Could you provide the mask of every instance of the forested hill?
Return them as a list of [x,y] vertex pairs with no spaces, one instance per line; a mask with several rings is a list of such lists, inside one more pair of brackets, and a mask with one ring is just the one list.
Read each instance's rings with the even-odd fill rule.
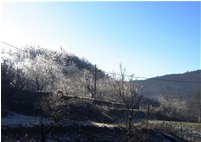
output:
[[[1,53],[1,72],[2,76],[1,80],[3,88],[13,88],[23,90],[35,91],[40,92],[53,92],[58,89],[60,89],[64,91],[66,95],[85,95],[93,93],[94,75],[96,70],[96,77],[97,81],[107,77],[104,72],[99,69],[94,65],[87,60],[83,58],[79,58],[79,57],[67,52],[63,49],[60,51],[54,51],[47,49],[38,47],[34,47],[30,46],[32,47],[27,47],[23,49],[13,48],[2,48]],[[85,88],[88,87],[88,90]]]
[[201,70],[196,70],[198,71],[185,72],[187,73],[179,74],[174,74],[166,75],[158,77],[151,78],[146,80],[142,81],[142,83],[144,87],[144,95],[148,97],[166,96],[185,97],[183,98],[188,97],[195,94],[201,87],[201,83],[198,82],[201,82]]
[[[84,58],[80,58],[72,53],[65,51],[62,47],[60,51],[55,51],[44,48],[38,47],[30,46],[20,50],[7,47],[3,48],[1,52],[2,56],[1,55],[1,60],[5,60],[10,61],[15,64],[20,66],[20,68],[28,62],[31,62],[35,60],[41,60],[43,63],[43,59],[45,64],[46,61],[52,62],[54,64],[60,65],[64,74],[67,73],[67,68],[69,68],[69,66],[75,66],[78,70],[82,70],[85,69],[93,73],[94,73],[95,67],[95,65],[90,62],[86,59]],[[104,73],[102,70],[98,69],[98,76],[100,77],[104,77],[105,74]]]

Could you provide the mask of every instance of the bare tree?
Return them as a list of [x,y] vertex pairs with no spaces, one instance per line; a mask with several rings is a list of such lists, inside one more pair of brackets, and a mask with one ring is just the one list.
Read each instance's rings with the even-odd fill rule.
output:
[[168,95],[164,95],[164,94],[160,96],[158,96],[158,102],[160,103],[160,107],[154,109],[157,111],[157,112],[166,116],[171,120],[172,118],[175,119],[173,118],[183,119],[187,119],[186,112],[186,101],[180,97],[175,96],[170,94]]
[[100,79],[99,78],[97,85],[97,90],[96,95],[97,93],[96,98],[99,99],[109,101],[111,101],[113,98],[113,91],[111,86],[110,85],[110,78],[105,77]]
[[[53,127],[55,125],[59,122],[65,119],[68,112],[68,107],[66,107],[66,100],[63,99],[64,94],[62,90],[57,90],[56,92],[51,95],[42,97],[40,101],[35,104],[36,108],[40,110],[41,112],[40,122],[41,128],[41,141],[44,142],[45,142],[46,138],[46,136],[50,131]],[[44,122],[44,118],[46,117],[51,118],[52,121],[53,119],[53,123],[48,126],[50,127],[45,128]]]
[[126,80],[125,69],[125,67],[123,70],[121,63],[120,65],[120,77],[118,77],[114,76],[114,79],[112,83],[113,88],[115,93],[121,100],[125,105],[127,112],[127,118],[126,127],[128,131],[128,135],[129,139],[131,138],[132,128],[133,121],[134,115],[135,114],[134,110],[136,106],[140,101],[140,100],[142,97],[142,93],[143,87],[139,84],[133,81],[133,75],[130,76],[128,80]]
[[92,73],[91,72],[91,71],[84,69],[83,72],[83,74],[80,74],[79,79],[79,80],[81,84],[87,91],[87,93],[90,93],[92,98],[98,97],[96,95],[96,94],[101,87],[102,85],[99,78],[98,80],[97,78],[95,79],[96,76]]
[[92,73],[88,70],[83,70],[83,74],[79,77],[81,83],[83,87],[87,89],[87,92],[91,94],[92,98],[93,98],[95,93],[94,90],[94,78]]
[[32,83],[32,89],[38,91],[47,91],[49,92],[55,89],[55,85],[61,76],[61,70],[53,61],[45,59],[43,56],[38,56],[33,60],[28,59],[24,64],[25,70],[29,78],[31,83]]
[[20,89],[24,89],[26,85],[28,80],[27,81],[27,76],[23,70],[21,69],[16,69],[15,71],[15,75],[13,79],[12,84],[14,87],[15,88]]
[[78,68],[74,63],[72,63],[67,67],[65,69],[65,74],[62,74],[60,78],[57,83],[56,88],[61,89],[63,90],[65,95],[81,95],[83,91],[82,90],[83,87],[82,86],[79,79],[81,73],[79,72],[81,72]]

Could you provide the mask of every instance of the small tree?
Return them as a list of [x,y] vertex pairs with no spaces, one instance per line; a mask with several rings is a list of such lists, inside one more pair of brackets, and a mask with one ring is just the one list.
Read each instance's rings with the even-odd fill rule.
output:
[[114,98],[112,98],[113,90],[111,86],[110,85],[110,78],[105,77],[100,79],[99,78],[97,85],[97,90],[96,95],[97,93],[96,98],[99,99],[109,101],[110,101]]
[[28,79],[26,74],[25,73],[22,69],[15,69],[15,75],[12,82],[12,86],[14,86],[14,88],[20,89],[24,89],[26,85],[28,80],[26,79]]
[[113,88],[115,93],[121,100],[125,105],[127,112],[126,118],[127,118],[126,126],[128,133],[129,140],[131,139],[132,131],[132,127],[134,115],[135,114],[134,110],[137,104],[138,105],[140,101],[140,100],[142,97],[142,91],[143,87],[137,83],[133,81],[133,75],[131,75],[127,81],[125,78],[125,69],[123,69],[121,63],[120,65],[120,77],[118,77],[114,76],[114,79],[112,83]]
[[95,94],[94,89],[94,77],[92,73],[88,70],[84,69],[86,70],[83,70],[83,74],[79,77],[81,83],[84,88],[86,88],[88,93],[90,93],[92,98],[93,98]]
[[[63,120],[64,120],[67,114],[66,114],[68,111],[68,107],[66,107],[66,102],[63,98],[63,94],[64,95],[62,90],[57,90],[56,92],[51,95],[42,97],[40,101],[35,104],[37,109],[39,109],[41,112],[40,124],[41,126],[41,141],[44,142],[45,142],[46,138],[46,136],[50,131],[54,125]],[[53,120],[53,123],[47,127],[45,130],[44,119],[46,117],[52,118],[50,119]]]
[[77,66],[73,63],[70,64],[63,69],[64,74],[61,75],[60,80],[58,80],[58,82],[56,86],[56,88],[62,89],[63,90],[65,95],[80,95],[82,91],[81,91],[83,87],[82,86],[79,79],[80,73],[80,71]]
[[183,119],[183,120],[187,119],[186,116],[186,104],[185,100],[180,97],[179,97],[172,95],[168,95],[162,94],[164,95],[158,96],[158,102],[160,103],[160,107],[157,108],[158,113],[165,115],[170,119],[174,118]]
[[[100,89],[102,85],[100,81],[101,80],[97,78],[92,72],[91,74],[91,71],[84,69],[82,74],[81,75],[80,73],[79,80],[82,85],[87,91],[87,93],[90,93],[92,98],[98,97],[96,95],[99,89]],[[96,79],[94,78],[96,77]],[[94,81],[96,80],[96,82]]]
[[38,91],[47,91],[49,92],[55,89],[55,85],[60,78],[61,76],[61,70],[53,61],[45,59],[43,56],[37,56],[36,58],[32,60],[28,59],[24,64],[26,72],[30,80],[32,89]]

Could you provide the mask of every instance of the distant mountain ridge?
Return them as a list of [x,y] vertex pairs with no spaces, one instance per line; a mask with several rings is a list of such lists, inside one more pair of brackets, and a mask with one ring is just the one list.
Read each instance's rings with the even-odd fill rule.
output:
[[195,94],[201,87],[201,70],[195,70],[197,71],[193,71],[180,74],[173,74],[156,77],[141,81],[141,82],[144,87],[144,96],[152,98],[152,97],[156,98],[157,96],[170,95],[178,97],[188,97]]

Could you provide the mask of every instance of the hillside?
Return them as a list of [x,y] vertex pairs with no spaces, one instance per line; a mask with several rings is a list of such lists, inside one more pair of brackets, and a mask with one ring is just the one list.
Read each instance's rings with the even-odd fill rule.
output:
[[[155,97],[159,96],[168,95],[185,98],[194,94],[200,89],[201,85],[201,84],[197,82],[201,82],[201,70],[196,70],[198,71],[185,72],[187,73],[179,74],[174,74],[166,75],[158,77],[151,78],[140,82],[144,85],[144,95],[148,97]],[[186,81],[188,82],[185,82]]]
[[[73,65],[74,66],[79,70],[87,70],[91,72],[94,72],[95,68],[95,65],[90,62],[86,59],[85,58],[81,58],[67,51],[66,51],[62,48],[61,47],[61,51],[50,50],[50,49],[40,47],[30,46],[24,47],[24,48],[20,50],[16,50],[15,48],[11,48],[7,46],[6,46],[1,49],[1,62],[6,61],[4,60],[11,62],[18,68],[24,68],[28,61],[28,63],[29,63],[35,60],[41,60],[42,63],[46,63],[46,61],[50,62],[56,66],[60,66],[62,70],[62,71],[66,76],[68,73],[68,68]],[[97,76],[100,77],[100,78],[105,76],[104,72],[102,70],[98,69]]]
[[26,47],[21,49],[15,50],[12,48],[2,48],[1,53],[1,65],[2,71],[1,69],[2,76],[1,80],[4,88],[5,87],[18,89],[25,90],[36,91],[49,92],[53,92],[58,89],[64,90],[66,94],[77,95],[83,94],[85,95],[90,93],[85,90],[85,83],[84,81],[88,80],[93,81],[93,75],[96,69],[97,72],[96,75],[97,80],[106,77],[105,73],[93,64],[87,60],[83,58],[79,58],[79,57],[64,50],[58,51],[54,51],[47,49],[38,47],[34,47],[30,46],[31,47]]
[[[73,74],[76,76],[83,76],[80,74],[85,74],[83,70],[88,70],[93,76],[95,67],[92,63],[87,60],[67,52],[62,48],[60,52],[58,51],[54,51],[43,48],[37,47],[31,47],[33,46],[22,49],[24,50],[17,50],[15,51],[8,48],[2,48],[1,55],[2,53],[1,60],[6,60],[13,63],[10,65],[15,67],[14,68],[22,69],[28,75],[27,68],[32,71],[29,78],[28,82],[30,82],[30,77],[33,76],[33,70],[37,70],[37,65],[40,70],[45,67],[45,68],[49,68],[54,69],[54,74],[58,76],[58,72],[60,72],[60,76],[63,75],[68,78],[73,78],[72,75]],[[154,97],[171,95],[179,97],[185,98],[194,94],[198,91],[201,85],[200,83],[194,83],[197,82],[201,82],[201,69],[196,71],[192,71],[181,74],[173,74],[156,77],[145,80],[139,81],[144,87],[144,96],[151,98]],[[103,78],[108,76],[104,72],[98,69],[97,78]],[[32,90],[28,87],[23,89]],[[62,77],[57,78],[58,81]],[[181,82],[183,81],[189,81],[187,82]],[[60,85],[59,87],[64,88]],[[33,86],[32,84],[29,86]],[[47,90],[44,89],[43,91]],[[108,96],[108,91],[107,94]]]
[[[144,87],[144,99],[141,95],[136,98],[127,96],[128,103],[135,107],[134,111],[129,111],[122,102],[114,88],[115,83],[120,83],[117,79],[106,76],[102,70],[97,73],[97,81],[95,83],[94,76],[95,66],[86,60],[65,52],[56,52],[45,49],[37,48],[27,48],[22,51],[10,52],[3,52],[1,67],[1,80],[2,84],[1,88],[2,112],[2,137],[3,141],[18,141],[21,137],[20,141],[42,140],[71,141],[78,141],[82,140],[87,141],[128,141],[128,139],[143,139],[140,141],[186,141],[180,135],[171,131],[163,126],[156,126],[158,120],[191,121],[197,121],[193,110],[193,115],[188,114],[189,110],[187,104],[186,106],[181,103],[176,103],[179,105],[172,105],[173,103],[166,104],[153,99],[152,98],[162,95],[170,95],[186,97],[194,93],[200,88],[200,84],[194,82],[200,82],[201,78],[201,70],[181,74],[167,75],[148,79],[140,82]],[[186,138],[196,139],[200,139],[200,132],[196,130],[192,135],[191,130],[187,127],[185,131]],[[127,127],[129,119],[132,125],[136,127],[129,130]],[[132,84],[125,81],[123,90]],[[94,82],[97,90],[95,97],[93,97],[94,90]],[[157,120],[154,125],[147,120]],[[133,117],[128,116],[129,112],[133,112]],[[136,93],[141,88],[141,84],[140,87],[135,89]],[[135,135],[128,136],[128,132]],[[134,99],[138,100],[134,102],[128,100],[134,100]],[[93,124],[98,124],[102,127],[100,127]],[[115,136],[117,137],[111,140]]]

